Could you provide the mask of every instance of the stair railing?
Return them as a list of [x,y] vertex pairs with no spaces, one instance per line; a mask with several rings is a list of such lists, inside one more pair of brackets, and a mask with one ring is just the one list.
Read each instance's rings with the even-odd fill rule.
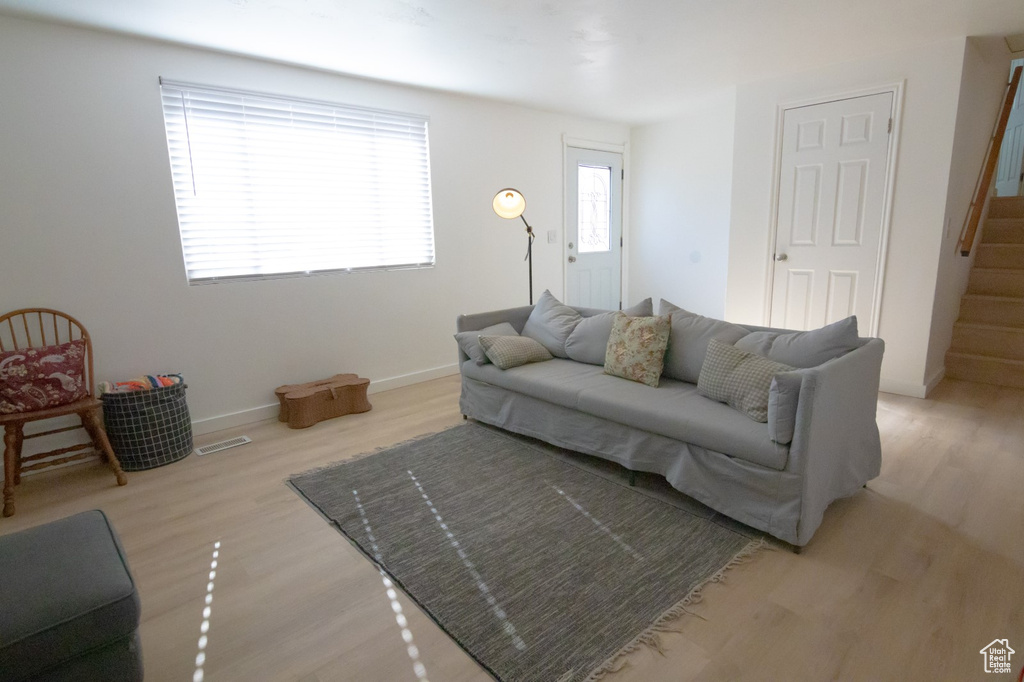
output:
[[962,229],[959,245],[961,256],[965,257],[970,255],[984,210],[987,204],[1002,142],[1021,78],[1022,66],[1016,66],[1005,92],[1001,112],[990,140],[984,161],[975,190],[974,196]]

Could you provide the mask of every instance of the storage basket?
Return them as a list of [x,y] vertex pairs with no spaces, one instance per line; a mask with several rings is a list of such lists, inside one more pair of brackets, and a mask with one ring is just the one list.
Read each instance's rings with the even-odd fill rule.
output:
[[103,393],[102,398],[105,428],[113,450],[125,471],[138,471],[157,467],[177,461],[187,456],[194,449],[191,422],[186,400],[184,383],[137,391]]

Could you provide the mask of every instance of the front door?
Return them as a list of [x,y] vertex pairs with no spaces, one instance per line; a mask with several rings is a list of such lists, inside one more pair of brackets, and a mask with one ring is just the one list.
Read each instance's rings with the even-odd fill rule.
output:
[[[1015,196],[1021,193],[1022,177],[1022,157],[1024,157],[1024,81],[1018,88],[1000,150],[996,175],[996,196]],[[1011,64],[1011,74],[1016,67],[1024,65],[1024,58],[1015,60]]]
[[566,153],[566,195],[565,206],[566,301],[569,305],[614,310],[620,309],[622,230],[622,154],[569,147]]
[[813,329],[856,313],[862,333],[867,333],[872,321],[886,190],[893,93],[889,92],[788,109],[784,111],[770,325],[793,329]]

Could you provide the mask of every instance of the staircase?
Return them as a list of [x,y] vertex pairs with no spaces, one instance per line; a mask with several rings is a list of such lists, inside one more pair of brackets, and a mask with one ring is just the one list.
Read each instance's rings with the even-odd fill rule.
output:
[[959,320],[954,324],[952,344],[946,356],[946,376],[976,382],[1024,388],[1024,197],[1001,197],[992,199],[966,292],[962,299]]

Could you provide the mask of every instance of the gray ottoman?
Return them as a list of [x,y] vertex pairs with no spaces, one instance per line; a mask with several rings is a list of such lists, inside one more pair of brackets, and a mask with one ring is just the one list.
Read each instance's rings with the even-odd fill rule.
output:
[[139,597],[118,537],[104,514],[96,509],[0,538],[0,681],[135,681],[144,679],[138,632],[140,617]]

